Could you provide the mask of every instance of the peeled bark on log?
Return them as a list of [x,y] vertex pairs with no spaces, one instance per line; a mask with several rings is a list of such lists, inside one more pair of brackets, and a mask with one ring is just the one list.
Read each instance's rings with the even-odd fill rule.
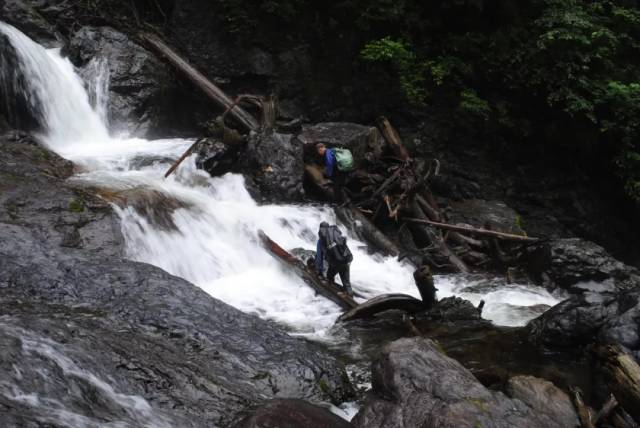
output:
[[349,206],[336,208],[336,213],[339,219],[349,226],[355,231],[356,235],[365,241],[371,243],[377,249],[384,254],[396,257],[400,254],[399,248],[367,218],[360,211],[357,207],[350,205]]
[[407,217],[402,219],[404,221],[433,226],[440,229],[450,230],[473,235],[478,235],[489,236],[501,239],[508,240],[532,242],[540,241],[536,238],[506,233],[483,229],[472,228],[442,223],[420,218],[409,218]]
[[213,101],[225,109],[230,108],[230,114],[248,131],[258,131],[259,125],[252,115],[234,103],[226,94],[186,61],[155,35],[148,33],[140,33],[139,36],[143,42],[165,58],[169,62],[207,95]]
[[412,313],[418,312],[424,310],[424,306],[422,301],[406,294],[384,294],[375,297],[355,307],[342,315],[338,319],[339,322],[351,321],[356,319],[369,318],[381,312],[394,309]]
[[593,411],[587,406],[585,404],[582,398],[582,393],[579,388],[574,388],[572,392],[573,392],[574,405],[578,414],[579,419],[583,428],[595,428],[595,425],[593,421]]
[[633,357],[622,351],[617,345],[600,346],[595,351],[605,382],[615,397],[622,408],[632,416],[636,423],[640,423],[640,367]]
[[380,117],[378,120],[378,126],[382,134],[387,142],[394,153],[401,161],[406,162],[411,159],[398,134],[394,127],[391,124],[385,117]]
[[312,288],[319,294],[339,305],[344,310],[350,310],[358,305],[352,298],[340,290],[333,284],[327,281],[322,280],[313,270],[308,268],[304,263],[285,250],[272,240],[260,229],[258,235],[265,249],[267,249],[271,255],[279,260],[294,271],[304,282]]

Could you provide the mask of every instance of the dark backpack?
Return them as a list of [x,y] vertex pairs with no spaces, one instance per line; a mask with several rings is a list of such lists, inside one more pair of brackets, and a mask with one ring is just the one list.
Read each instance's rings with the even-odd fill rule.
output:
[[331,263],[338,264],[343,264],[350,263],[353,259],[352,254],[346,243],[346,237],[343,237],[338,227],[334,225],[324,229],[321,237],[325,244],[327,260]]

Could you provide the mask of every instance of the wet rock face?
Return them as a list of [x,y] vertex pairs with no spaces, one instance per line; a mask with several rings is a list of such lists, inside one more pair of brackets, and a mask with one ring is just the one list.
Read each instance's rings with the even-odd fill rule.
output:
[[80,29],[70,39],[70,51],[77,62],[84,65],[84,74],[89,79],[95,79],[97,71],[92,60],[106,60],[109,73],[109,89],[108,120],[111,128],[132,130],[135,135],[144,136],[156,133],[166,127],[166,120],[173,120],[163,108],[166,104],[166,99],[175,83],[174,78],[165,65],[153,54],[134,42],[126,35],[108,27],[86,27]]
[[571,298],[555,306],[528,324],[529,332],[529,339],[536,344],[551,347],[567,347],[582,346],[594,343],[618,343],[633,353],[636,358],[640,357],[640,335],[638,328],[640,321],[640,291],[626,291],[615,293],[596,293],[588,292]]
[[301,400],[289,399],[276,399],[270,401],[254,410],[248,415],[241,420],[233,424],[231,428],[257,428],[266,427],[289,428],[311,427],[318,428],[344,428],[353,427],[350,423],[332,413],[328,410],[308,403]]
[[368,157],[379,157],[382,153],[385,143],[377,128],[352,123],[342,122],[327,122],[308,126],[304,126],[302,130],[298,135],[298,139],[306,145],[314,146],[318,143],[322,143],[329,147],[339,146],[349,149],[352,153],[355,160],[360,162]]
[[247,174],[253,177],[261,193],[265,199],[281,202],[286,201],[300,201],[304,198],[303,179],[304,169],[302,144],[294,136],[287,134],[273,133],[269,134],[253,134],[249,139],[245,153],[246,155],[242,160],[242,170]]
[[441,299],[428,311],[418,316],[420,321],[454,322],[457,321],[478,321],[479,324],[488,323],[488,322],[481,319],[481,311],[476,308],[470,301],[457,297],[454,296]]
[[28,100],[30,91],[24,76],[20,71],[20,64],[19,59],[14,48],[4,34],[0,34],[0,116],[4,117],[4,121],[0,117],[0,127],[4,126],[7,128],[11,127],[27,131],[40,129],[39,119],[43,116],[38,105],[35,109]]
[[555,240],[534,250],[530,256],[530,271],[537,277],[551,282],[551,286],[557,286],[574,293],[580,293],[588,291],[597,292],[605,292],[632,288],[640,283],[640,276],[637,269],[626,265],[610,256],[603,248],[596,244],[579,238]]
[[15,26],[34,40],[47,47],[61,46],[63,42],[61,35],[56,31],[55,27],[48,22],[33,6],[34,1],[10,0],[2,0],[0,3],[0,20]]
[[[15,389],[0,392],[0,407],[4,420],[15,421],[17,426],[36,421],[41,424],[50,423],[51,412],[42,412],[43,399],[89,419],[117,419],[140,425],[139,405],[133,409],[113,398],[113,394],[140,396],[149,402],[151,414],[170,415],[168,426],[226,426],[237,412],[264,399],[283,396],[315,401],[344,401],[351,392],[343,367],[336,359],[312,344],[291,337],[277,325],[243,313],[211,297],[194,285],[150,265],[123,260],[118,221],[108,205],[93,198],[86,190],[72,188],[64,179],[72,173],[72,165],[25,137],[2,136],[0,140],[0,154],[5,161],[0,164],[0,277],[0,341],[6,352],[0,364],[0,389],[18,387],[25,394],[37,394],[38,400],[22,400]],[[64,369],[65,359],[43,351],[43,344],[55,348],[55,353],[73,361],[80,369]],[[31,337],[37,349],[29,351],[17,336]],[[116,396],[130,404],[130,399]]]
[[404,427],[409,426],[432,427],[511,427],[516,426],[539,427],[566,427],[558,422],[541,416],[519,399],[511,399],[500,392],[494,392],[482,386],[472,374],[457,362],[443,354],[431,340],[420,338],[398,340],[386,346],[379,361],[375,362],[373,368],[373,392],[352,422],[357,427]]
[[487,228],[507,233],[520,234],[524,233],[520,226],[518,213],[501,201],[490,201],[478,199],[469,199],[460,201],[452,201],[451,206],[450,221],[454,223],[461,223],[470,225],[479,228]]
[[511,398],[520,400],[533,409],[540,417],[548,420],[549,426],[557,426],[570,428],[580,426],[573,404],[567,394],[558,388],[551,382],[531,376],[513,376],[507,383],[506,392]]

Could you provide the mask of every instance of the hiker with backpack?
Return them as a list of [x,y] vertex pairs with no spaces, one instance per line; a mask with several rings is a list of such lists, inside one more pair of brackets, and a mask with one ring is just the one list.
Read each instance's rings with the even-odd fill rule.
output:
[[326,222],[321,222],[318,234],[317,248],[315,260],[315,266],[319,276],[323,277],[324,267],[324,258],[329,264],[326,278],[332,283],[337,273],[339,274],[344,291],[350,296],[354,296],[350,281],[350,264],[353,260],[353,256],[346,243],[346,238],[341,233],[339,229],[336,225],[330,225]]
[[315,146],[318,154],[323,160],[325,167],[325,176],[331,180],[333,184],[334,196],[338,202],[344,202],[347,198],[344,192],[344,188],[348,181],[350,173],[354,168],[354,162],[352,154],[348,149],[340,148],[327,148],[324,143],[319,143]]

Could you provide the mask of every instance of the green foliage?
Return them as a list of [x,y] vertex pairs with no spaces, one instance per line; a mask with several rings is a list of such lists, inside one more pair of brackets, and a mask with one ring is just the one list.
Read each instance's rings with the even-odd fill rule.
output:
[[423,71],[427,63],[418,62],[415,55],[408,44],[400,40],[395,40],[385,36],[385,38],[368,43],[361,51],[361,57],[365,60],[371,62],[385,62],[391,64],[398,72],[401,86],[409,101],[416,106],[420,106],[424,105],[426,98],[425,78]]
[[[629,195],[640,202],[640,61],[635,60],[640,56],[640,8],[633,3],[623,0],[530,0],[508,4],[504,2],[496,10],[499,18],[509,17],[489,28],[482,14],[484,1],[480,1],[477,10],[459,3],[437,6],[424,4],[416,14],[429,17],[420,23],[410,18],[402,29],[366,44],[360,55],[368,61],[393,64],[400,83],[410,101],[458,100],[449,104],[465,115],[455,117],[462,123],[474,120],[490,123],[492,132],[503,133],[507,139],[527,139],[546,127],[549,116],[559,121],[573,121],[583,127],[591,127],[602,145],[609,145],[607,151],[616,153],[610,161],[621,178]],[[416,5],[407,1],[402,3],[405,12]],[[465,129],[486,129],[468,125]],[[572,138],[568,135],[556,138]]]
[[491,112],[491,108],[489,104],[486,100],[481,99],[474,90],[467,89],[469,90],[463,90],[460,95],[461,100],[460,103],[460,108],[466,112],[476,116],[484,120],[488,120]]

